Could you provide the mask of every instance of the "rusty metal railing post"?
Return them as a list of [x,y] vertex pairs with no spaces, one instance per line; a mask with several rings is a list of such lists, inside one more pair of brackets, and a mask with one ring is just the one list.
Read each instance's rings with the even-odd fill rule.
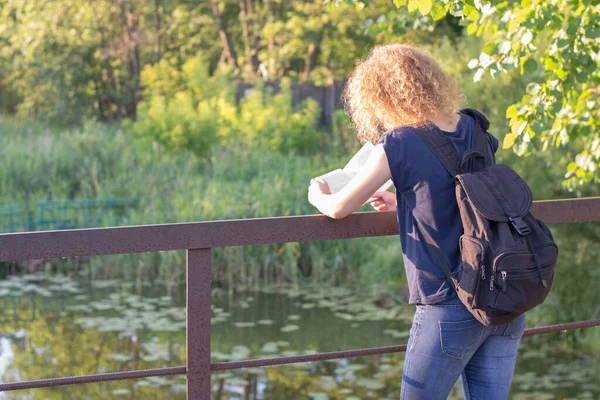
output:
[[211,392],[210,338],[211,302],[211,249],[187,249],[186,276],[186,322],[187,326],[186,335],[187,400],[210,400]]

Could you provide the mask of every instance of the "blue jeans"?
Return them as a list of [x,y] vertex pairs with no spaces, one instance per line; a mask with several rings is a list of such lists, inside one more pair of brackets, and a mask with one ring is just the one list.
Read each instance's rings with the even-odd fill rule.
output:
[[487,327],[478,322],[460,301],[456,298],[439,304],[418,306],[414,317],[405,358],[400,400],[429,400],[446,399],[459,377],[462,376],[465,400],[507,400],[511,383],[519,344],[525,328],[525,315],[520,316],[509,324]]

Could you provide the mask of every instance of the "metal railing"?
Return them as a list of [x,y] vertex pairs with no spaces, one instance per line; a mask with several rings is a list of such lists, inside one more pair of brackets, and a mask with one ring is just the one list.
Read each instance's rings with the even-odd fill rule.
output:
[[[187,399],[210,399],[211,385],[211,371],[285,364],[400,352],[406,350],[406,345],[393,346],[276,358],[215,363],[210,362],[211,249],[221,247],[354,238],[398,234],[395,212],[369,212],[354,214],[342,220],[332,220],[322,215],[232,220],[140,226],[0,234],[0,262],[40,259],[180,250],[187,250],[186,305],[186,366],[46,379],[0,384],[0,391],[4,391],[96,382],[181,374],[187,374]],[[565,200],[535,201],[531,213],[550,224],[600,221],[600,197]],[[588,320],[526,330],[525,336],[600,326],[600,320]]]

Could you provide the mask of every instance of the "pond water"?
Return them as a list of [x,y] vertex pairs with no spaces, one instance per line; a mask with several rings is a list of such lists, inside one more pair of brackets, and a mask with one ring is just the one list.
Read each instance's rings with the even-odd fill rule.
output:
[[[126,370],[185,365],[185,287],[181,285],[168,294],[166,288],[145,282],[135,284],[115,280],[93,281],[35,274],[0,280],[0,382]],[[221,289],[213,290],[211,351],[214,362],[263,357],[283,356],[406,343],[414,308],[407,306],[376,307],[365,297],[342,288],[294,287],[264,287],[259,291],[239,291],[232,295]],[[212,374],[213,399],[287,399],[337,399],[398,399],[404,354],[394,354],[270,368],[257,368]],[[568,344],[560,341],[561,334],[523,339],[510,399],[600,399],[600,368],[597,355],[587,356],[569,351]],[[185,383],[183,375],[15,392],[0,393],[0,399],[185,399]],[[460,399],[460,382],[450,398]]]

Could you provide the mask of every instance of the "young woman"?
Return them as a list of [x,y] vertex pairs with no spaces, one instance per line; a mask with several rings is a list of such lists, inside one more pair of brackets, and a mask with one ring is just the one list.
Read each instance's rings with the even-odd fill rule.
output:
[[[308,193],[308,200],[323,213],[332,218],[343,218],[356,210],[372,196],[379,198],[371,205],[378,211],[397,210],[400,238],[409,288],[409,303],[417,306],[410,334],[404,365],[400,399],[446,399],[458,377],[462,377],[465,399],[506,400],[510,388],[519,342],[525,328],[525,314],[506,325],[486,327],[478,322],[458,299],[416,226],[416,220],[442,251],[449,263],[456,268],[459,263],[459,239],[463,230],[454,190],[454,179],[414,131],[416,127],[431,124],[440,129],[451,141],[460,155],[472,146],[476,121],[468,115],[459,113],[460,97],[454,82],[431,56],[413,46],[396,44],[375,48],[367,59],[359,63],[349,80],[345,94],[347,108],[361,140],[377,143],[374,153],[364,170],[339,192],[331,195],[327,184],[320,178],[312,179]],[[374,192],[390,178],[394,182],[396,193]],[[498,141],[488,134],[489,150],[492,157],[498,146]]]

